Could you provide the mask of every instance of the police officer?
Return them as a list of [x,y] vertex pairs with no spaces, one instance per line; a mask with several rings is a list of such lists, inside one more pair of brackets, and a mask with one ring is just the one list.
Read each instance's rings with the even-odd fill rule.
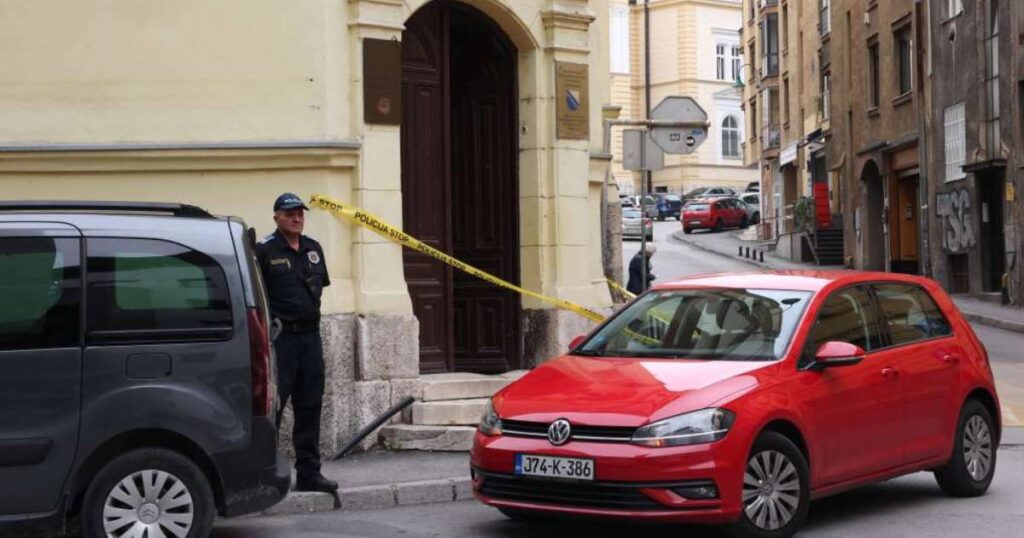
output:
[[337,490],[338,484],[321,475],[319,450],[322,401],[325,383],[325,374],[319,325],[322,289],[330,283],[322,248],[316,241],[303,234],[306,205],[296,194],[286,193],[278,197],[273,208],[277,230],[257,244],[256,253],[268,292],[271,315],[280,322],[283,330],[275,340],[280,406],[277,416],[278,426],[285,406],[291,398],[294,415],[293,443],[296,455],[296,490],[330,492]]

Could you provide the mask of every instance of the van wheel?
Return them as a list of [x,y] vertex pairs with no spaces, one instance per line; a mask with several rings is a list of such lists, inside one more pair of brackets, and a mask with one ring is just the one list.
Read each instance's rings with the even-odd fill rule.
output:
[[806,460],[795,444],[783,435],[773,432],[765,432],[758,437],[753,446],[743,476],[742,501],[743,507],[740,518],[730,529],[735,536],[757,538],[786,538],[794,535],[806,517],[810,503],[809,473]]
[[178,453],[164,449],[151,448],[131,451],[108,462],[95,476],[86,491],[81,517],[83,537],[110,537],[169,536],[191,538],[209,536],[215,513],[214,499],[211,487],[202,471],[188,459]]
[[997,446],[996,448],[994,422],[987,408],[975,399],[967,402],[962,409],[955,435],[953,453],[948,463],[935,471],[935,477],[941,489],[948,495],[955,497],[974,497],[982,495],[986,492],[993,478],[996,465]]

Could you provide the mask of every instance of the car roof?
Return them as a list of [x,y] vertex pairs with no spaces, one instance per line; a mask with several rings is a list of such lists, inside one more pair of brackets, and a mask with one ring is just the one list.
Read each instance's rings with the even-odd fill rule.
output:
[[766,270],[745,272],[697,274],[657,285],[653,289],[662,290],[704,288],[728,288],[792,290],[818,292],[830,287],[843,287],[859,283],[877,281],[900,282],[920,284],[926,279],[917,276],[894,273],[845,270]]

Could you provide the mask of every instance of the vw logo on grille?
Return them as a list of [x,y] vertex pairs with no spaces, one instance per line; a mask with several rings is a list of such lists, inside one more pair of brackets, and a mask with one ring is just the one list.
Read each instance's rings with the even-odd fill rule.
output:
[[556,446],[564,445],[569,440],[571,433],[571,426],[568,420],[562,419],[558,419],[549,426],[547,435],[550,443]]

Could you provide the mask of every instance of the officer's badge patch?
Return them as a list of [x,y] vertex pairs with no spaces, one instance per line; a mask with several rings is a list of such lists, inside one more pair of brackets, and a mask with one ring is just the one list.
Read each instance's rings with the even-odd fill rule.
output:
[[320,263],[321,259],[317,251],[310,251],[307,253],[309,261],[313,264],[317,264]]

